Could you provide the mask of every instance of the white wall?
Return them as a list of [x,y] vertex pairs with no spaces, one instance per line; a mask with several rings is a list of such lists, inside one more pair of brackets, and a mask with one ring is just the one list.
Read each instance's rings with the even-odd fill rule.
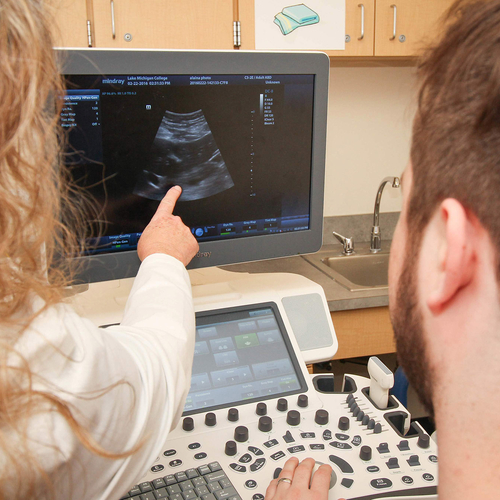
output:
[[[414,114],[416,85],[415,69],[410,67],[353,68],[349,67],[333,67],[330,71],[326,177],[324,215],[329,216],[372,213],[377,188],[383,177],[390,175],[399,176],[408,162],[412,119]],[[401,207],[400,189],[391,189],[387,185],[382,199],[381,212],[399,211]]]

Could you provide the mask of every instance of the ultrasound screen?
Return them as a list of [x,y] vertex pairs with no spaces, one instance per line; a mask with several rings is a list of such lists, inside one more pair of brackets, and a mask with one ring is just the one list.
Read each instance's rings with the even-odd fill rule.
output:
[[199,242],[307,230],[310,226],[310,201],[314,75],[248,75],[129,75],[125,76],[67,75],[67,92],[60,122],[69,133],[69,147],[65,157],[76,181],[87,189],[101,208],[105,233],[99,240],[92,240],[91,253],[116,252],[135,249],[139,237],[168,189],[177,183],[184,189],[175,211],[191,229]]

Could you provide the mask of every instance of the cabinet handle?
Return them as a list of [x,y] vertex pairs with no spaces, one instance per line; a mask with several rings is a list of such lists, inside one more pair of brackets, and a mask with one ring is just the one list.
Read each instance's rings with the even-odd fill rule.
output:
[[393,25],[393,35],[390,39],[390,40],[394,40],[396,37],[397,16],[397,6],[394,4],[390,7],[394,9],[393,14],[394,12]]
[[112,38],[114,39],[116,38],[115,21],[114,4],[114,0],[110,0],[111,11],[111,15],[112,33]]
[[364,19],[365,9],[363,4],[360,4],[357,6],[361,8],[361,36],[357,38],[359,39],[357,40],[362,40],[364,37]]

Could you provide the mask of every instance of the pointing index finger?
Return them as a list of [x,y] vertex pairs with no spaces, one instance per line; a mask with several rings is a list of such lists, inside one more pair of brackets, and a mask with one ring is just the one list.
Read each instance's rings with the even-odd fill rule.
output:
[[172,214],[175,207],[175,205],[179,198],[182,192],[182,188],[179,186],[174,186],[170,188],[162,200],[157,210],[166,211],[170,214]]

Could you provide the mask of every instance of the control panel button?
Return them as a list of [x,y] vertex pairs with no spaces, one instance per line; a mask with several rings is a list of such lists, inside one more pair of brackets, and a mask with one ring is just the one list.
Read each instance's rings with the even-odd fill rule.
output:
[[372,473],[376,473],[380,471],[380,468],[378,466],[372,465],[367,467],[367,472]]
[[299,395],[297,401],[297,405],[302,408],[306,408],[308,405],[308,396],[304,394],[300,394],[302,395]]
[[183,420],[183,424],[182,426],[183,430],[188,432],[193,430],[194,428],[194,421],[192,417],[185,417]]
[[165,451],[164,451],[163,455],[166,457],[174,456],[177,453],[175,449],[170,449]]
[[279,444],[277,439],[272,439],[268,441],[262,444],[268,449],[278,445]]
[[252,457],[249,453],[246,453],[240,457],[239,462],[245,464],[251,462],[253,458]]
[[277,467],[273,473],[273,479],[277,479],[282,470],[282,468],[278,467],[278,469]]
[[414,481],[412,477],[408,476],[403,476],[401,479],[404,484],[409,485],[413,484]]
[[435,455],[430,455],[428,458],[428,460],[432,463],[438,463],[438,457]]
[[377,451],[381,454],[390,452],[388,443],[387,442],[383,442],[377,447]]
[[302,439],[315,439],[316,436],[314,432],[305,432],[300,434]]
[[237,408],[231,408],[228,410],[228,414],[227,419],[232,422],[234,422],[238,421],[239,417],[239,412]]
[[203,476],[207,474],[211,473],[211,472],[210,468],[206,465],[205,465],[198,467],[198,470],[199,474]]
[[326,431],[325,429],[322,435],[324,441],[329,441],[333,439],[331,430],[326,429]]
[[295,442],[295,440],[292,435],[290,431],[287,431],[283,438],[286,443],[290,443]]
[[376,423],[374,429],[374,433],[377,434],[378,434],[382,432],[382,427],[381,423]]
[[315,423],[319,425],[324,425],[328,424],[329,420],[329,415],[328,411],[323,409],[320,409],[316,411],[315,418]]
[[241,473],[245,473],[247,470],[246,466],[235,463],[231,463],[229,466],[230,468],[236,472]]
[[[254,446],[250,446],[249,445],[248,450],[256,456],[260,456],[264,454],[264,452],[260,449]],[[277,444],[278,444],[277,440],[276,443]]]
[[349,429],[349,419],[346,417],[340,417],[339,420],[339,429],[342,431],[348,431]]
[[354,436],[351,442],[354,446],[358,446],[362,443],[362,439],[361,436],[357,435],[355,436]]
[[386,463],[387,467],[390,469],[395,469],[400,468],[398,460],[399,459],[395,457],[391,457]]
[[255,472],[259,470],[265,465],[266,461],[266,459],[264,458],[260,458],[256,460],[250,467],[251,472]]
[[288,452],[292,454],[293,454],[306,451],[305,450],[305,447],[302,445],[296,445],[292,447],[290,447],[288,448]]
[[345,474],[352,474],[355,472],[354,471],[351,465],[346,461],[340,457],[339,457],[335,455],[330,455],[329,458],[330,461],[340,468],[341,472]]
[[177,459],[169,462],[169,466],[174,468],[175,467],[180,467],[178,466],[182,465],[182,460],[178,459]]
[[271,459],[275,460],[276,461],[281,459],[285,457],[287,455],[282,451],[281,450],[271,455]]
[[158,478],[152,481],[152,482],[155,489],[159,489],[167,486],[163,478]]
[[247,427],[243,426],[237,426],[234,432],[234,439],[238,442],[244,442],[248,440],[249,438],[249,432]]
[[345,441],[349,439],[349,435],[340,433],[336,433],[335,436],[338,440],[343,441]]
[[[189,479],[193,479],[197,477],[199,477],[199,475],[196,469],[195,468],[191,468],[187,470],[186,469],[186,474]],[[212,462],[209,466],[212,471],[218,470],[222,470],[220,464],[217,463],[219,462]]]
[[373,430],[375,427],[375,421],[374,419],[370,419],[367,425],[367,427],[369,430]]
[[381,489],[386,489],[391,488],[393,483],[387,478],[379,478],[371,481],[370,484],[373,488],[378,490]]
[[348,478],[343,478],[340,484],[346,488],[350,488],[355,480]]
[[205,425],[208,426],[215,426],[217,422],[216,414],[212,412],[210,412],[205,415]]
[[370,419],[369,415],[365,414],[362,420],[362,425],[367,426],[370,420]]
[[287,416],[286,421],[288,425],[295,426],[299,425],[299,424],[301,420],[300,414],[298,411],[294,410],[290,410],[287,414]]
[[324,450],[325,446],[323,445],[325,444],[319,443],[315,444],[310,444],[309,446],[310,450],[315,451]]
[[420,466],[419,456],[417,455],[411,455],[407,461],[408,463],[411,467],[415,467]]
[[357,415],[356,418],[357,421],[361,422],[363,419],[365,415],[364,411],[361,410]]
[[255,480],[251,479],[249,480],[247,480],[244,484],[245,488],[252,490],[256,488],[257,487],[257,483]]
[[[177,481],[174,475],[172,474],[171,474],[164,477],[163,478],[163,479],[168,487],[169,486],[177,483]],[[209,469],[208,470],[210,473]]]
[[156,473],[160,472],[164,470],[164,466],[161,464],[159,464],[152,466],[151,469],[150,469],[152,473]]
[[342,442],[334,441],[328,444],[331,444],[329,445],[337,449],[343,450],[347,450],[352,449],[352,446],[349,444],[345,442]]
[[408,440],[401,440],[399,444],[397,446],[400,451],[409,451],[410,449]]
[[188,448],[191,450],[199,449],[201,446],[201,444],[197,442],[193,443],[192,443],[188,445]]
[[206,458],[207,456],[208,455],[204,452],[201,452],[196,454],[195,453],[194,458],[197,460],[202,460]]
[[424,473],[422,476],[423,480],[428,482],[432,482],[435,479],[433,475],[429,473]]
[[288,401],[284,398],[279,398],[277,402],[277,410],[281,412],[284,412],[288,410]]
[[263,494],[258,493],[252,496],[252,500],[265,500],[265,498]]

